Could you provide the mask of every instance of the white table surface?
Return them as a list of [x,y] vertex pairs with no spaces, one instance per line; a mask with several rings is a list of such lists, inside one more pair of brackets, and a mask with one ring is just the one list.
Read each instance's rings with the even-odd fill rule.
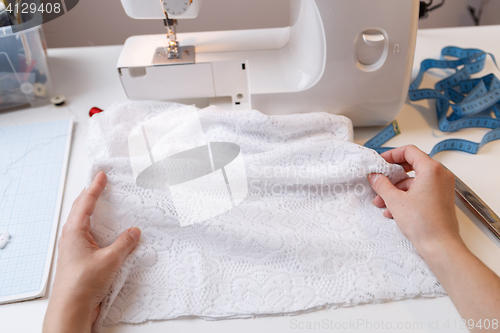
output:
[[[117,325],[104,329],[105,333],[118,332],[285,332],[310,331],[309,326],[324,331],[356,332],[383,331],[406,332],[467,332],[460,328],[461,318],[448,297],[435,298],[421,298],[381,304],[372,304],[340,309],[327,309],[297,316],[215,321],[206,321],[198,319],[187,319],[168,321],[152,321],[136,325]],[[89,164],[85,151],[85,135],[90,107],[96,106],[105,109],[115,101],[123,101],[127,99],[119,80],[116,65],[121,46],[107,46],[57,49],[49,49],[49,64],[56,93],[66,95],[68,106],[61,108],[49,106],[0,113],[0,126],[4,126],[52,120],[70,116],[75,120],[75,127],[59,227],[59,234],[67,218],[72,203],[85,185]],[[498,165],[500,165],[500,141],[487,144],[475,155],[458,152],[443,152],[436,155],[435,159],[443,163],[474,190],[495,212],[500,213]],[[479,48],[500,56],[500,26],[422,30],[418,34],[414,70],[414,76],[418,70],[420,62],[425,58],[438,58],[442,47],[452,45],[470,48]],[[435,112],[426,101],[411,104],[408,100],[397,119],[403,133],[389,142],[390,146],[414,144],[428,153],[438,141],[446,138],[457,137],[479,142],[487,130],[473,129],[451,134],[443,133],[438,130]],[[468,247],[487,265],[500,275],[500,244],[472,214],[457,200],[457,211],[462,235]],[[47,294],[42,299],[0,306],[0,332],[40,332],[50,293],[50,285]],[[355,141],[361,145],[382,128],[356,128]],[[423,86],[429,87],[439,80],[438,76],[426,75]],[[500,76],[489,58],[486,67],[479,75],[493,72]],[[57,255],[54,255],[49,285],[53,284]],[[402,329],[397,329],[398,322],[403,325]],[[392,330],[386,329],[392,324]]]

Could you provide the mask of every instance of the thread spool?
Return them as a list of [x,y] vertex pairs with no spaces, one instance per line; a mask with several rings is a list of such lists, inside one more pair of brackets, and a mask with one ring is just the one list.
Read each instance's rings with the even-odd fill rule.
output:
[[50,102],[56,106],[62,106],[65,102],[65,96],[63,95],[55,95],[57,96],[53,96],[50,100]]
[[33,92],[34,87],[33,86],[31,83],[27,82],[23,82],[20,86],[20,90],[23,94],[27,95],[31,95]]
[[33,91],[35,96],[39,97],[43,97],[45,96],[47,91],[45,85],[41,83],[38,82],[33,85]]

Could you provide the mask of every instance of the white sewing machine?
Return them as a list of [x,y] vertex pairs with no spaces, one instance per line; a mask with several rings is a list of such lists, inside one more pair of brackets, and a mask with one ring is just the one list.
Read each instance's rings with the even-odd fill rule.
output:
[[168,34],[136,36],[127,38],[117,65],[122,84],[129,98],[135,100],[171,100],[203,106],[214,104],[233,110],[254,108],[268,114],[284,114],[323,111],[348,116],[356,126],[382,125],[395,119],[406,99],[412,68],[418,21],[419,0],[291,0],[290,26],[282,28],[204,32],[175,34],[176,19],[197,18],[201,0],[120,0],[126,12],[132,18],[165,19]]

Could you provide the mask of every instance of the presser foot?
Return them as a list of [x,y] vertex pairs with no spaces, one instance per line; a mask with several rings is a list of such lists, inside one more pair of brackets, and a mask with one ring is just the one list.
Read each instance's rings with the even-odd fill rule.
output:
[[195,46],[178,46],[178,57],[174,57],[172,58],[169,54],[168,47],[158,47],[155,51],[154,56],[152,62],[152,66],[176,65],[183,64],[195,64]]

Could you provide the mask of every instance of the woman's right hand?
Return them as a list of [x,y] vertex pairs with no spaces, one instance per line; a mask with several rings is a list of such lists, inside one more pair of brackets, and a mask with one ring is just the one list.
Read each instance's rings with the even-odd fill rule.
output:
[[[500,278],[469,251],[460,237],[454,202],[454,175],[414,146],[406,146],[386,152],[381,155],[387,162],[401,164],[406,171],[415,170],[415,177],[407,179],[393,186],[387,177],[379,174],[372,174],[368,176],[371,185],[378,195],[373,203],[380,208],[386,207],[384,215],[395,220],[401,231],[412,243],[441,283],[471,332],[491,332],[499,330],[500,288]],[[489,329],[482,329],[484,322],[490,323]]]
[[447,242],[463,243],[460,237],[457,217],[455,212],[454,193],[455,180],[453,174],[423,152],[414,146],[405,146],[385,152],[381,156],[388,162],[402,165],[406,172],[415,170],[415,177],[406,179],[394,186],[386,176],[379,174],[369,174],[368,179],[372,187],[378,195],[373,202],[379,208],[387,208],[383,214],[389,218],[394,218],[401,231],[414,245],[421,255],[425,256],[427,251],[433,249],[436,244]]

